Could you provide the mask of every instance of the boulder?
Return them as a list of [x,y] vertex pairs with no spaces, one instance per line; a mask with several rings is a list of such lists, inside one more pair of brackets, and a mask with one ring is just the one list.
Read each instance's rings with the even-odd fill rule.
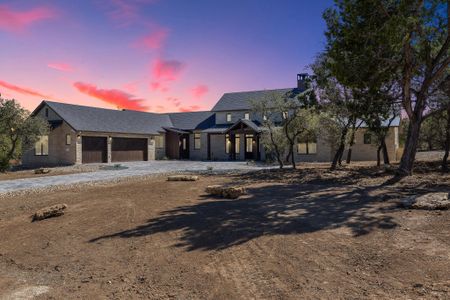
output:
[[32,217],[32,221],[38,221],[43,220],[49,218],[60,216],[64,214],[64,210],[67,208],[67,204],[57,204],[52,206],[41,209],[34,213]]
[[170,181],[196,181],[200,178],[198,176],[194,175],[170,175],[172,176],[168,176],[167,180]]
[[38,168],[40,169],[35,169],[34,172],[36,174],[46,174],[50,172],[50,169],[42,168]]
[[413,209],[436,210],[443,210],[450,209],[450,204],[449,193],[431,193],[420,195],[414,195],[406,198],[401,201],[401,205],[406,208]]
[[211,195],[217,196],[230,199],[235,199],[242,195],[246,193],[245,188],[243,187],[223,186],[219,185],[213,185],[206,187],[206,188],[205,192]]

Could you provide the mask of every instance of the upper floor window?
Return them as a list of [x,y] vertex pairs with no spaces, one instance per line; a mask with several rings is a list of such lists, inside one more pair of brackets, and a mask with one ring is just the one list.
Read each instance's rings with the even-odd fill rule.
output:
[[297,143],[297,150],[298,154],[316,154],[317,152],[317,141],[315,137],[309,137],[307,138],[299,139]]
[[371,144],[371,134],[369,133],[365,133],[363,137],[364,143],[365,144]]
[[35,155],[40,156],[44,156],[48,155],[48,150],[49,146],[48,141],[48,135],[44,135],[46,136],[40,136],[39,140],[35,143]]
[[232,117],[231,113],[227,113],[226,116],[226,120],[227,122],[231,122],[232,121]]
[[194,133],[194,149],[200,149],[201,147],[201,134],[199,133]]
[[164,136],[162,135],[157,135],[159,136],[155,136],[155,147],[158,148],[164,148]]
[[244,115],[244,119],[249,120],[250,120],[250,113],[248,112],[247,111]]

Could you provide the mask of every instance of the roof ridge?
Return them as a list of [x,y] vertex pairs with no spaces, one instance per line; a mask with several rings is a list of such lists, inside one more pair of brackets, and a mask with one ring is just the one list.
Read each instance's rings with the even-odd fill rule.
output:
[[297,88],[293,87],[290,87],[292,88],[281,88],[271,89],[255,90],[240,91],[234,92],[228,92],[224,93],[224,95],[227,94],[244,93],[253,92],[263,92],[272,91],[287,90],[291,89],[292,90]]

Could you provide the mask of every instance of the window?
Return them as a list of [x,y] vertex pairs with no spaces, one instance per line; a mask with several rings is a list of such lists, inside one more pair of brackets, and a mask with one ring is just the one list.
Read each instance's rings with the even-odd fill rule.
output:
[[71,135],[70,134],[66,134],[66,145],[70,145],[71,143]]
[[308,137],[310,138],[303,139],[299,139],[297,145],[297,150],[298,154],[316,154],[317,152],[317,142],[315,137]]
[[44,135],[46,136],[41,136],[37,142],[35,144],[35,155],[40,156],[44,156],[48,155],[48,135]]
[[241,135],[237,134],[235,136],[235,152],[236,154],[240,153],[240,136]]
[[201,147],[201,134],[199,133],[194,133],[194,149],[200,149]]
[[231,149],[231,141],[230,136],[231,135],[227,134],[225,136],[225,151],[228,155],[230,153]]
[[47,117],[48,119],[49,114],[49,110],[47,107],[45,110],[45,117]]
[[282,116],[283,119],[287,119],[289,117],[289,113],[288,112],[284,112],[283,111]]
[[244,151],[249,152],[253,152],[253,134],[247,134],[245,135],[246,143],[246,150]]
[[226,120],[227,122],[231,122],[232,121],[232,117],[231,113],[227,113],[226,116]]
[[264,113],[263,118],[264,119],[262,120],[267,121],[267,117]]
[[182,149],[184,150],[188,149],[187,148],[186,138],[184,138],[186,137],[182,138]]
[[364,144],[371,144],[371,134],[369,133],[365,133],[363,138],[364,142]]
[[156,143],[155,147],[158,148],[164,148],[164,136],[162,135],[157,135],[159,136],[155,136],[155,145]]
[[247,111],[244,115],[244,119],[249,120],[250,120],[250,113],[248,112]]

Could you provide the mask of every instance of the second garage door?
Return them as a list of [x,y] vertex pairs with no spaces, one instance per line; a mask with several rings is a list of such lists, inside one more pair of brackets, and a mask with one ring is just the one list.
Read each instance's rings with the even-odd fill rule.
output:
[[131,138],[113,138],[111,147],[112,153],[111,158],[112,162],[137,161],[147,161],[147,139]]

